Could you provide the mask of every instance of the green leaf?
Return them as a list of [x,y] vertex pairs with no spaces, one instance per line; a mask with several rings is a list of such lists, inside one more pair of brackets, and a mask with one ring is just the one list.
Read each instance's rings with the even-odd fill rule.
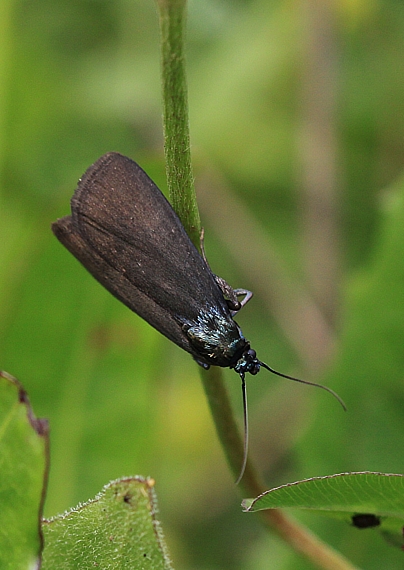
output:
[[98,567],[111,569],[170,569],[171,566],[159,522],[156,517],[157,508],[153,480],[136,476],[111,482],[103,488],[102,492],[92,500],[52,519],[44,521],[43,526],[45,545],[42,570],[55,569],[61,570]]
[[39,524],[42,508],[47,471],[48,455],[48,432],[47,421],[34,418],[26,393],[16,379],[4,372],[0,372],[0,499],[1,503],[0,516],[0,568],[14,570],[34,567],[38,562],[42,545],[42,538]]
[[391,542],[401,547],[403,543],[404,513],[404,476],[399,474],[390,474],[366,472],[346,473],[322,477],[316,477],[284,485],[267,491],[254,499],[245,499],[242,504],[245,512],[254,512],[267,509],[290,508],[310,509],[348,522],[357,528],[377,528]]
[[322,477],[316,477],[292,483],[267,491],[255,499],[243,501],[243,505],[247,511],[255,511],[264,509],[294,507],[308,509],[326,510],[350,512],[375,512],[388,516],[397,516],[404,519],[404,476],[399,474],[388,474],[368,472],[346,473]]

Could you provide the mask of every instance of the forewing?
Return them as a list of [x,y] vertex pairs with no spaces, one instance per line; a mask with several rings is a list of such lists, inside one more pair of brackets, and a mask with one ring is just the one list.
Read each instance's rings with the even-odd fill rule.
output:
[[71,202],[72,216],[57,221],[53,227],[56,236],[69,250],[109,291],[163,334],[182,348],[194,354],[192,347],[182,329],[181,323],[195,321],[201,310],[209,310],[213,305],[225,317],[231,318],[223,297],[208,267],[191,242],[181,223],[168,202],[157,187],[135,162],[117,153],[108,153],[92,165],[81,179]]

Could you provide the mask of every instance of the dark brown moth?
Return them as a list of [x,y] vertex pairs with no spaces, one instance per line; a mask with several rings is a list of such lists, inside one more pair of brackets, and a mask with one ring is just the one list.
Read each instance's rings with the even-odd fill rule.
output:
[[[263,367],[277,375],[308,384],[313,384],[277,372],[259,359],[233,318],[253,295],[244,289],[233,289],[222,279],[213,274],[206,260],[192,243],[172,207],[158,188],[137,163],[117,153],[108,153],[95,162],[82,177],[71,201],[71,215],[60,219],[52,225],[53,232],[60,241],[108,291],[174,343],[192,355],[198,364],[207,369],[212,365],[233,368],[241,377],[244,408],[245,445],[243,464],[239,480],[243,474],[247,457],[248,427],[245,376],[247,372],[254,375]],[[333,394],[343,404],[338,396],[328,388],[320,386]]]

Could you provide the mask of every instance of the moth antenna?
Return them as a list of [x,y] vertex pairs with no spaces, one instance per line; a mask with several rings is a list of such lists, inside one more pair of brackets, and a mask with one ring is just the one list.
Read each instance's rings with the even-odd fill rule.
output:
[[326,386],[316,383],[304,380],[284,374],[275,370],[263,362],[259,361],[260,365],[265,368],[272,373],[281,377],[301,383],[320,388],[330,393],[340,404],[346,412],[347,408],[344,402],[340,396],[334,391],[330,388]]
[[234,485],[238,485],[242,478],[244,474],[247,462],[248,454],[249,431],[248,422],[248,414],[247,397],[247,393],[245,379],[245,374],[242,372],[240,376],[242,383],[243,412],[244,432],[243,458],[241,469],[240,473]]

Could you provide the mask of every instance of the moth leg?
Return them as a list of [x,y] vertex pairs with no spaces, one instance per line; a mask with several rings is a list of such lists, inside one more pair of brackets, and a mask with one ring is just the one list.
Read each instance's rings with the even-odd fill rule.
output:
[[[200,246],[202,257],[210,270],[217,284],[225,297],[232,317],[243,307],[246,305],[248,301],[252,298],[253,294],[252,292],[244,289],[234,289],[222,278],[214,274],[209,266],[204,247],[204,228],[202,228],[200,235]],[[239,296],[245,296],[240,302],[238,299]]]
[[[253,293],[250,291],[241,288],[233,289],[223,278],[213,275],[216,282],[226,299],[225,299],[229,309],[232,317],[242,308],[246,305],[249,300],[253,297]],[[244,297],[240,302],[237,298],[244,295]]]
[[204,247],[204,229],[202,226],[200,233],[200,248],[202,257],[209,268],[210,270],[210,268],[206,255]]
[[239,308],[242,308],[250,301],[253,296],[252,292],[248,290],[240,288],[234,289],[234,291],[237,297],[238,297],[243,295],[244,297],[240,302],[241,307]]
[[236,291],[222,278],[218,276],[213,274],[214,278],[216,282],[223,294],[226,299],[226,302],[231,312],[237,313],[242,307],[242,305],[238,299]]

